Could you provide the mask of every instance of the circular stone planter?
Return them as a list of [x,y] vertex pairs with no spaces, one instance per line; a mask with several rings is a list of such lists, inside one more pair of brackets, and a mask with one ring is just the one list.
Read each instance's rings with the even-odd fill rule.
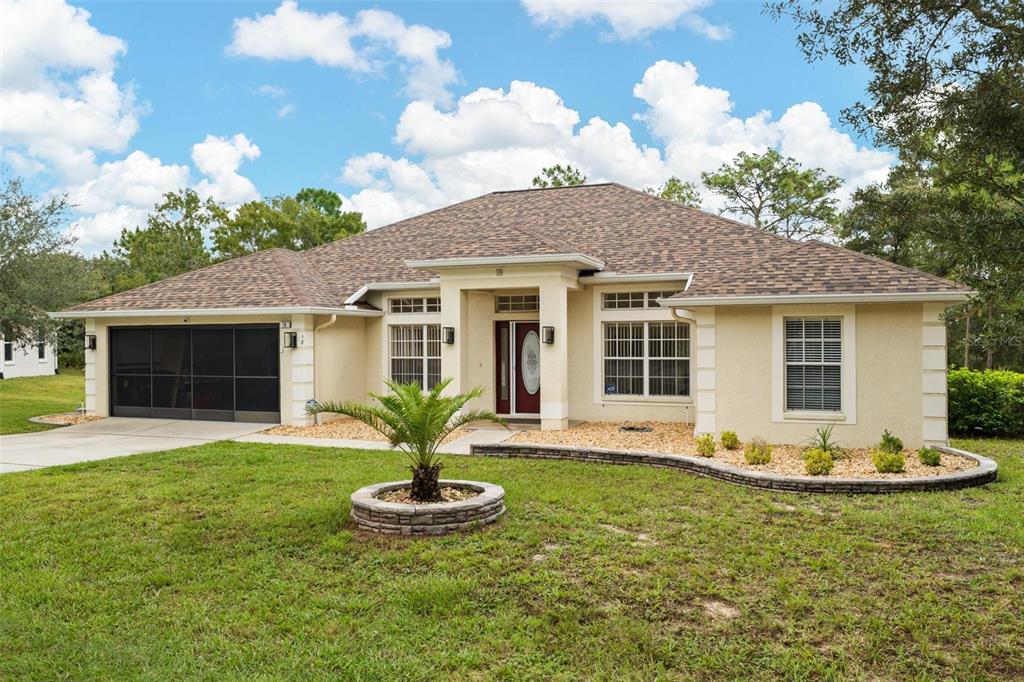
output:
[[350,516],[359,529],[378,533],[408,535],[440,535],[478,527],[495,522],[505,513],[504,490],[501,486],[481,482],[457,480],[440,480],[441,486],[478,491],[478,495],[462,501],[418,504],[388,502],[377,498],[381,494],[410,486],[412,481],[398,481],[367,486],[356,491],[351,495],[352,508]]

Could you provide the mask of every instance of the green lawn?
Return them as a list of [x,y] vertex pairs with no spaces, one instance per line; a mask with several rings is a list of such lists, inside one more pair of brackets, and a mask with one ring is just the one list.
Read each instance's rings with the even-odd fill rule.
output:
[[394,453],[229,443],[0,476],[0,679],[560,679],[1022,679],[1024,671],[1024,441],[959,441],[957,445],[996,457],[1002,469],[999,483],[959,492],[850,497],[771,494],[662,469],[523,460],[447,458],[446,476],[493,481],[506,487],[509,516],[483,532],[426,540],[358,536],[347,526],[348,496],[356,487],[401,477],[404,460]]
[[27,422],[29,417],[70,411],[80,407],[84,398],[84,375],[82,370],[62,369],[58,375],[4,379],[0,383],[0,435],[45,430],[53,427]]

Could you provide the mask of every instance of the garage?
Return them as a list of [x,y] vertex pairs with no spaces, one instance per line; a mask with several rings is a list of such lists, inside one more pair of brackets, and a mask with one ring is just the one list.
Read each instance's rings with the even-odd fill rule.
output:
[[111,381],[110,414],[117,416],[276,423],[280,421],[279,333],[276,325],[195,325],[189,326],[116,327],[109,329]]

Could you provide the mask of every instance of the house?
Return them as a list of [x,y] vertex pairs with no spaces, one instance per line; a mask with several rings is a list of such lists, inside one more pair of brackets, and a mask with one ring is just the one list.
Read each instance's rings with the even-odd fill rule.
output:
[[57,359],[54,344],[45,340],[23,345],[11,340],[0,337],[3,355],[0,365],[0,379],[8,379],[18,377],[43,376],[57,374]]
[[95,414],[308,423],[305,407],[313,399],[361,399],[384,389],[384,377],[430,385],[444,376],[453,376],[453,390],[487,387],[478,405],[511,417],[538,420],[544,429],[563,429],[573,420],[671,420],[694,423],[698,434],[734,430],[743,438],[760,436],[774,442],[801,442],[820,424],[832,424],[840,441],[852,447],[875,443],[887,427],[911,445],[946,443],[946,335],[941,315],[946,307],[965,300],[969,292],[956,283],[816,241],[796,242],[613,183],[554,189],[495,192],[301,253],[275,248],[70,308],[59,315],[86,320],[86,405]]

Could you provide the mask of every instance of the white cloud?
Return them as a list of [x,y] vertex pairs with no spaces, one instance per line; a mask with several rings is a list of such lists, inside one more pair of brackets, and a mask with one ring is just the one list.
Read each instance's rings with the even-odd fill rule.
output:
[[407,74],[406,92],[413,98],[448,103],[452,99],[447,87],[459,79],[453,63],[440,57],[438,52],[450,46],[451,40],[448,33],[422,25],[407,25],[400,16],[381,10],[362,10],[351,19],[336,12],[318,13],[300,10],[295,0],[284,0],[273,13],[235,20],[233,40],[226,50],[231,55],[290,61],[309,59],[324,66],[341,68],[360,73],[382,73],[392,61],[397,59]]
[[277,110],[275,115],[277,119],[284,118],[288,116],[295,111],[296,107],[294,104],[286,104],[281,107]]
[[208,178],[200,181],[195,187],[200,196],[211,196],[214,200],[231,206],[259,198],[259,193],[251,181],[237,172],[244,161],[257,159],[261,153],[258,146],[253,143],[241,132],[229,138],[207,135],[205,140],[192,146],[192,158],[197,169]]
[[287,90],[281,87],[270,84],[262,84],[252,92],[255,94],[267,96],[274,98],[279,98],[284,96],[287,94]]
[[53,166],[66,180],[79,181],[95,173],[95,151],[122,151],[138,130],[138,119],[145,109],[136,104],[131,88],[122,88],[114,79],[115,60],[126,51],[125,43],[116,37],[102,34],[89,24],[90,15],[87,11],[61,3],[42,3],[9,0],[0,4],[0,107],[4,122],[0,127],[0,144],[15,148],[22,158]]
[[[611,180],[635,187],[658,185],[671,175],[699,183],[701,174],[733,159],[741,151],[760,152],[772,147],[810,167],[819,167],[848,181],[846,190],[884,177],[894,159],[889,153],[858,146],[847,134],[837,130],[818,104],[809,101],[789,107],[778,120],[765,110],[746,117],[737,116],[729,92],[702,84],[694,64],[660,61],[649,67],[632,92],[645,106],[633,119],[645,127],[660,146],[639,145],[629,124],[592,117],[581,126],[579,113],[567,106],[555,91],[528,82],[514,81],[507,90],[481,88],[461,98],[449,112],[427,102],[410,102],[396,125],[395,141],[402,145],[403,155],[397,159],[376,152],[348,159],[340,179],[358,189],[349,199],[356,210],[363,211],[369,225],[373,227],[493,190],[524,188],[542,167],[556,163],[577,165],[593,182]],[[709,208],[717,203],[706,196]]]
[[190,173],[187,165],[165,165],[159,159],[136,150],[123,159],[102,164],[96,177],[80,185],[68,188],[69,201],[82,216],[72,224],[72,231],[79,239],[78,248],[88,254],[110,247],[110,243],[119,236],[122,229],[144,225],[147,214],[166,192],[173,191],[189,185]]
[[690,30],[713,40],[722,40],[731,36],[731,31],[727,26],[712,24],[697,13],[710,4],[710,0],[655,0],[624,2],[620,0],[522,0],[523,6],[535,24],[550,27],[557,31],[564,30],[577,23],[606,22],[612,31],[604,37],[622,40],[630,40],[644,37],[656,30],[672,29],[681,23]]

